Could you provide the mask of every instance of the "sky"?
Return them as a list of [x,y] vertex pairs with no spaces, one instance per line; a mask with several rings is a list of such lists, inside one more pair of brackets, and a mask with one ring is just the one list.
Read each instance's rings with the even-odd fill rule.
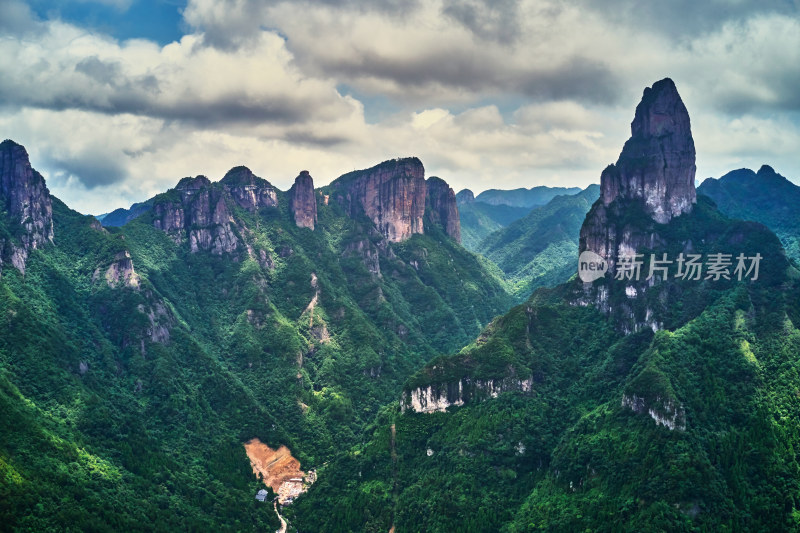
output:
[[100,214],[144,200],[175,185],[181,177],[202,174],[216,181],[231,167],[242,165],[286,191],[301,170],[309,170],[318,187],[345,173],[397,157],[419,156],[428,174],[444,178],[455,190],[549,186],[585,186],[598,182],[602,168],[615,161],[630,132],[630,123],[644,88],[665,77],[672,77],[689,111],[697,152],[697,178],[718,177],[731,170],[768,165],[798,184],[800,175],[800,0],[676,0],[671,2],[566,0],[316,0],[0,0],[0,136],[26,145],[34,167],[46,177],[50,191],[79,212]]

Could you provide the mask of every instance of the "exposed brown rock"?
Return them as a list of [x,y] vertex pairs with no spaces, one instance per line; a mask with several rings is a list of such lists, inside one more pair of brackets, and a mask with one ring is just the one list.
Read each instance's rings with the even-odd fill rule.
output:
[[238,239],[232,228],[233,221],[225,201],[224,189],[212,187],[211,183],[204,175],[193,178],[184,178],[177,185],[174,192],[155,199],[153,207],[154,219],[154,226],[170,235],[177,244],[187,239],[192,252],[206,250],[218,255],[234,252],[238,246]]
[[411,235],[424,232],[423,217],[425,208],[426,188],[423,165],[418,158],[410,158],[390,160],[366,170],[356,171],[343,175],[331,184],[332,195],[348,212],[353,218],[364,214],[373,222],[384,237],[393,242],[398,242],[408,239]]
[[426,181],[427,189],[427,212],[431,222],[439,226],[452,238],[457,242],[461,242],[460,227],[460,220],[455,193],[444,180],[437,177],[431,177]]
[[268,181],[254,175],[250,169],[244,166],[239,166],[231,169],[220,181],[237,204],[241,207],[250,211],[254,211],[261,207],[272,207],[278,205],[277,193],[274,187]]
[[12,239],[8,241],[0,239],[0,268],[5,261],[9,261],[24,275],[25,266],[29,252],[53,241],[52,201],[43,177],[31,167],[28,155],[24,147],[10,140],[0,142],[0,208],[7,213]]
[[[113,288],[122,286],[135,289],[138,289],[140,284],[140,277],[135,271],[130,254],[127,250],[116,254],[112,263],[107,267],[103,275],[104,278],[109,287]],[[101,268],[95,270],[93,277],[93,282],[100,278],[101,272]]]
[[308,171],[304,170],[296,177],[294,184],[289,192],[290,202],[290,206],[297,226],[309,228],[313,230],[317,222],[317,211],[316,198],[314,190],[313,180]]

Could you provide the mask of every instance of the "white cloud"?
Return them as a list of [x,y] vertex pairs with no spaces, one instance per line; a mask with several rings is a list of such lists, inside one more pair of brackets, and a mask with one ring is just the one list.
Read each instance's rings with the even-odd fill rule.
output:
[[[242,163],[285,190],[301,168],[310,170],[319,186],[354,168],[364,168],[391,157],[418,155],[429,173],[445,178],[456,189],[544,185],[585,185],[598,181],[601,170],[618,157],[642,89],[666,75],[673,77],[690,111],[698,152],[698,176],[719,175],[735,167],[769,163],[789,177],[799,178],[800,114],[800,26],[797,18],[785,13],[736,10],[737,16],[706,26],[695,35],[661,31],[571,3],[529,0],[494,4],[473,0],[406,3],[389,0],[364,5],[348,0],[327,0],[323,3],[190,0],[183,15],[194,31],[166,47],[142,40],[120,41],[59,21],[37,21],[22,2],[8,0],[0,12],[19,21],[14,32],[0,26],[0,135],[24,143],[56,194],[81,211],[98,213],[139,201],[174,185],[183,176],[203,173],[217,180],[231,167]],[[364,121],[365,107],[389,104],[377,124]],[[363,101],[336,91],[349,86]]]

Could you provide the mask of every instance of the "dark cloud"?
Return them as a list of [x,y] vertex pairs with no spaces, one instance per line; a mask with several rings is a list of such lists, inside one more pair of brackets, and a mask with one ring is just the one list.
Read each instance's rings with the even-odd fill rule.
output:
[[79,181],[86,189],[90,190],[97,187],[106,186],[125,181],[130,176],[122,161],[98,150],[91,153],[81,153],[77,155],[61,158],[51,158],[46,161],[46,166],[51,168],[55,177],[63,179],[73,177]]
[[507,44],[516,40],[520,33],[519,12],[519,5],[518,0],[446,0],[443,9],[443,14],[449,17],[464,26],[481,39]]
[[716,0],[704,1],[690,0],[652,1],[617,0],[606,0],[600,3],[593,0],[578,0],[578,4],[587,10],[595,12],[615,24],[644,28],[655,33],[666,35],[675,39],[695,38],[703,34],[717,30],[730,21],[743,20],[755,15],[778,14],[796,16],[800,13],[800,0],[766,0],[744,1]]
[[190,0],[184,12],[185,21],[192,27],[204,33],[203,44],[227,51],[235,50],[248,45],[259,32],[265,29],[277,30],[271,26],[267,12],[272,7],[284,4],[290,4],[302,10],[318,8],[322,5],[338,9],[344,9],[361,13],[379,13],[400,17],[416,10],[419,5],[419,0],[373,0],[366,2],[359,0],[316,0],[299,2],[288,0]]
[[538,66],[535,60],[531,61],[530,67],[524,70],[514,70],[488,56],[481,57],[472,50],[443,49],[409,60],[394,60],[368,51],[319,66],[326,75],[341,76],[352,79],[366,79],[373,78],[392,81],[403,87],[434,90],[437,86],[458,90],[465,89],[476,93],[491,92],[496,96],[500,94],[520,94],[537,101],[571,99],[588,102],[609,104],[616,103],[622,82],[608,64],[581,57],[567,57],[554,66]]

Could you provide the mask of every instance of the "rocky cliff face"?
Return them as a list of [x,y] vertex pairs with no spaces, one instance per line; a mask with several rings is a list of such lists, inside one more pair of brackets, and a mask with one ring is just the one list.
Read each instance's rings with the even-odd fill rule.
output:
[[429,218],[433,223],[439,225],[452,238],[457,242],[461,242],[460,220],[455,193],[444,180],[437,177],[432,177],[427,180],[426,185],[427,190],[426,197],[426,205]]
[[30,251],[36,249],[53,240],[52,202],[43,177],[31,167],[28,155],[24,147],[9,140],[0,143],[0,208],[6,212],[9,232],[5,235],[0,234],[0,269],[4,262],[11,262],[20,272],[24,273],[26,260]]
[[303,170],[296,178],[294,184],[289,192],[290,202],[290,206],[295,222],[298,227],[305,227],[313,230],[317,222],[317,208],[313,180],[308,171]]
[[239,166],[233,168],[227,172],[220,182],[238,205],[247,210],[254,211],[261,207],[272,207],[278,205],[277,193],[274,187],[267,181],[254,175],[250,169],[244,166]]
[[392,242],[400,242],[417,233],[424,233],[423,220],[426,196],[426,183],[424,177],[424,167],[419,159],[414,157],[387,161],[369,169],[343,175],[331,184],[332,197],[343,206],[353,218],[364,214],[371,219],[383,236]]
[[658,223],[666,223],[673,217],[689,211],[696,200],[695,185],[695,149],[691,132],[689,115],[672,80],[668,78],[654,84],[652,88],[646,88],[631,125],[631,137],[625,144],[616,164],[606,168],[601,176],[601,197],[606,207],[619,198],[642,200],[646,211]]
[[233,230],[233,221],[225,201],[224,189],[214,188],[206,176],[198,176],[194,178],[183,178],[173,191],[161,198],[157,197],[153,204],[154,226],[170,235],[177,244],[187,239],[192,252],[206,250],[218,255],[234,252],[238,246],[238,239]]
[[138,289],[140,285],[140,277],[135,271],[132,259],[130,254],[127,250],[116,254],[112,262],[103,272],[101,268],[97,268],[93,275],[92,281],[95,282],[102,276],[108,286],[112,288],[123,287]]
[[490,398],[495,398],[501,393],[513,391],[531,392],[533,383],[532,378],[522,379],[514,377],[509,377],[498,379],[473,379],[466,377],[457,382],[424,386],[403,393],[401,404],[401,411],[409,410],[420,413],[444,412],[449,406],[460,406],[468,403],[477,402]]
[[630,254],[644,247],[653,248],[661,242],[657,232],[643,230],[642,224],[617,224],[623,213],[641,211],[655,224],[665,224],[674,217],[691,211],[696,201],[695,182],[695,152],[688,113],[672,80],[667,78],[646,89],[636,111],[631,127],[631,137],[625,144],[616,164],[608,166],[601,175],[601,195],[588,214],[580,232],[580,251],[590,250],[604,257],[609,262],[609,273],[614,274],[617,256]]

